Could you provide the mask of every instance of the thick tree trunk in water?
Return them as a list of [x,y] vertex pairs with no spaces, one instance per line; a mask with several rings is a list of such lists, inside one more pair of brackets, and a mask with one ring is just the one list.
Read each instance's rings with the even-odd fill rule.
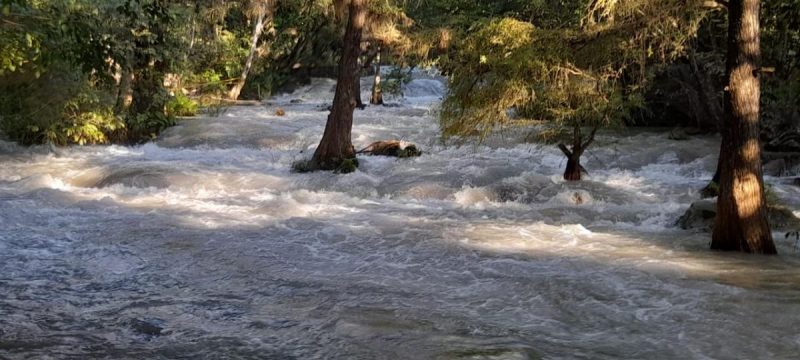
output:
[[381,49],[379,48],[376,56],[375,71],[375,75],[372,89],[372,93],[370,101],[370,104],[375,105],[381,105],[384,103],[383,101],[381,85],[381,73],[380,75],[381,59],[380,55]]
[[759,139],[759,111],[760,85],[758,76],[760,71],[759,16],[759,0],[731,0],[729,4],[729,20],[727,66],[728,86],[725,96],[720,169],[720,193],[717,204],[717,213],[712,238],[711,248],[716,250],[739,251],[752,253],[775,254],[776,250],[768,223],[761,165],[761,153]]
[[250,51],[241,75],[229,92],[228,97],[232,100],[237,100],[242,90],[246,83],[247,77],[250,71],[258,49],[258,41],[263,31],[266,14],[263,9],[259,11],[254,29],[252,34]]
[[355,150],[351,142],[351,134],[353,119],[353,113],[356,106],[355,82],[359,81],[358,77],[359,71],[358,59],[361,52],[361,40],[367,12],[366,5],[366,0],[351,0],[349,6],[349,16],[348,23],[344,37],[344,43],[342,55],[340,61],[338,79],[332,109],[327,121],[325,130],[322,139],[313,156],[312,162],[316,168],[327,170],[336,170],[344,160],[355,158]]
[[568,149],[565,144],[559,144],[559,149],[564,153],[568,160],[564,175],[564,179],[568,181],[580,181],[582,178],[582,172],[583,168],[580,163],[580,159],[583,153],[591,144],[594,140],[597,131],[597,127],[594,128],[586,141],[583,141],[580,126],[575,126],[573,132],[573,140],[572,149]]
[[564,175],[564,179],[568,181],[580,181],[582,177],[581,170],[580,160],[580,156],[574,154],[568,157],[568,160]]

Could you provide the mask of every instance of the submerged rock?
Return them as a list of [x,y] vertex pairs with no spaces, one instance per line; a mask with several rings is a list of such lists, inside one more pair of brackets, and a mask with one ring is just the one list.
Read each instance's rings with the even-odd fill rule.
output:
[[115,185],[121,185],[136,188],[145,188],[152,187],[164,189],[170,187],[170,181],[168,177],[169,173],[168,169],[152,167],[135,167],[131,168],[122,168],[112,169],[94,184],[89,187],[104,188]]
[[[684,229],[698,229],[704,231],[709,231],[713,228],[714,220],[717,211],[716,206],[716,200],[700,200],[693,203],[687,211],[676,221],[676,225]],[[771,228],[776,229],[792,229],[800,227],[800,218],[797,218],[791,210],[785,207],[778,205],[768,205],[768,220]]]
[[136,332],[148,336],[158,336],[162,335],[163,327],[162,321],[150,319],[146,320],[138,319],[133,319],[130,323],[131,328]]
[[688,210],[676,221],[676,225],[684,229],[697,229],[710,230],[713,225],[714,219],[716,215],[716,200],[701,200],[692,203]]

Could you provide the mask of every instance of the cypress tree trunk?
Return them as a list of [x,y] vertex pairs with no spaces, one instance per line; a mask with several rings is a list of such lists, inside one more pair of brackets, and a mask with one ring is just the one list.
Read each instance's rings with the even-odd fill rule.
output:
[[563,176],[566,181],[580,181],[582,178],[582,172],[584,169],[580,163],[580,159],[583,153],[591,144],[594,140],[598,127],[594,127],[588,139],[584,142],[582,136],[580,126],[575,125],[573,132],[573,141],[572,148],[569,150],[565,144],[559,144],[559,147],[568,159],[566,168]]
[[711,245],[711,249],[766,254],[777,254],[768,223],[761,163],[761,155],[759,139],[759,113],[760,85],[758,76],[760,71],[759,16],[759,0],[731,0],[729,4],[728,50],[726,71],[728,84],[725,96],[720,169],[720,193],[717,204],[717,211]]
[[568,157],[567,165],[565,171],[564,175],[564,179],[568,181],[580,181],[582,178],[581,172],[580,155],[574,154]]
[[314,154],[312,161],[314,167],[323,170],[335,170],[339,168],[344,160],[355,158],[355,150],[351,142],[351,132],[353,120],[353,113],[356,106],[356,97],[355,90],[358,80],[359,70],[358,59],[361,52],[361,41],[367,13],[366,0],[351,0],[349,6],[349,18],[344,38],[342,55],[340,60],[337,84],[332,109],[327,121],[325,130],[321,141]]
[[258,41],[263,31],[266,14],[264,8],[259,8],[255,26],[252,34],[250,51],[241,75],[229,92],[228,96],[230,100],[237,100],[245,84],[257,52],[258,46]]
[[383,101],[381,83],[381,77],[380,73],[381,63],[381,56],[380,54],[381,50],[379,47],[376,57],[375,71],[375,75],[372,90],[372,96],[371,94],[370,104],[375,105],[381,105],[384,103]]

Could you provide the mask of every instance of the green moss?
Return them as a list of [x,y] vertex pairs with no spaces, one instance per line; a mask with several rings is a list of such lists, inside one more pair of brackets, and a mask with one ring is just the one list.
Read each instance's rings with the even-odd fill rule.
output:
[[766,184],[765,189],[765,193],[766,203],[771,206],[782,206],[782,204],[779,197],[778,196],[775,192],[772,185],[770,184]]
[[301,160],[293,163],[291,167],[292,172],[299,173],[305,173],[312,172],[318,170],[315,162],[311,160]]
[[351,173],[356,171],[359,165],[357,158],[350,158],[341,160],[339,164],[334,171],[335,173],[344,174]]
[[704,198],[710,198],[715,197],[719,195],[719,186],[716,182],[712,181],[705,187],[705,188],[701,190],[701,197]]

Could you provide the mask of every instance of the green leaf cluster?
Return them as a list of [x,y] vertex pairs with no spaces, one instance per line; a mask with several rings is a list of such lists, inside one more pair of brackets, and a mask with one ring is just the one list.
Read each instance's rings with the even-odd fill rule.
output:
[[584,15],[568,22],[572,26],[548,28],[537,27],[531,22],[507,17],[483,22],[456,46],[456,50],[442,62],[443,70],[450,75],[449,92],[442,107],[441,122],[444,136],[486,136],[499,127],[544,124],[555,126],[606,126],[623,123],[644,105],[642,90],[651,76],[648,68],[674,59],[684,51],[686,42],[692,39],[705,13],[700,2],[672,0],[661,1],[643,0],[620,2],[610,1],[590,1]]

